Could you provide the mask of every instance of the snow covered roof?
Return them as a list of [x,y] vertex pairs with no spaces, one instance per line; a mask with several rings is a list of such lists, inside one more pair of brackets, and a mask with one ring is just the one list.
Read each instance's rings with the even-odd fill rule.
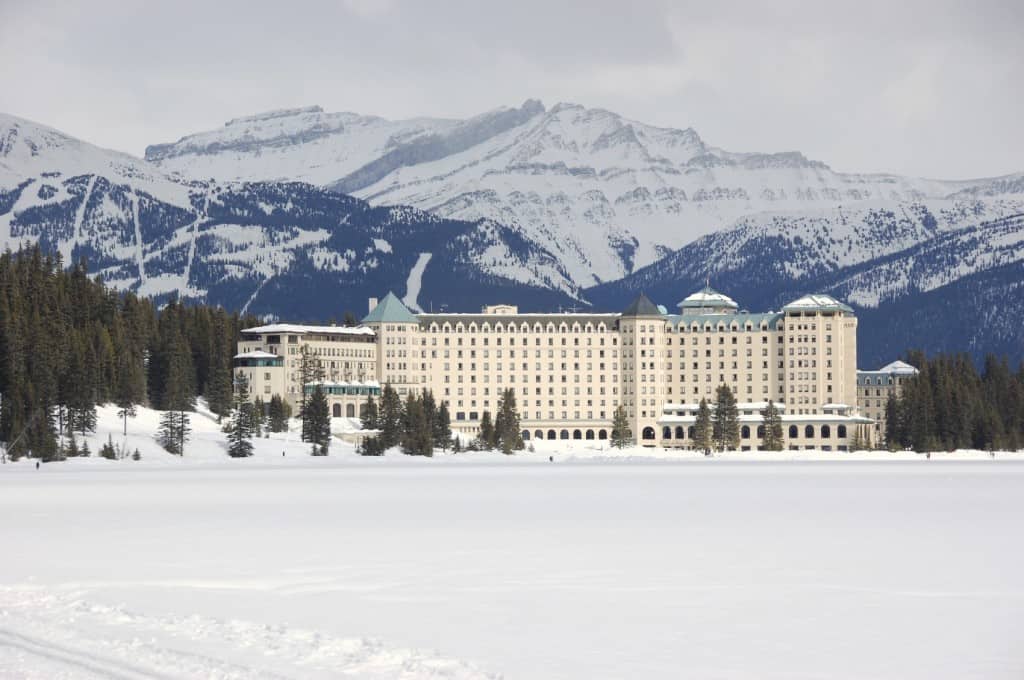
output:
[[233,359],[284,359],[280,355],[258,350],[236,354]]
[[783,311],[833,311],[837,310],[847,312],[854,312],[851,307],[826,294],[808,294],[790,303],[783,307]]
[[892,362],[881,368],[878,372],[883,373],[887,373],[909,375],[916,375],[919,371],[914,367],[902,361],[898,360]]
[[723,294],[708,287],[702,290],[694,293],[688,296],[682,301],[678,303],[677,307],[688,309],[699,308],[715,308],[726,307],[734,309],[738,309],[738,304],[731,298]]
[[243,334],[326,334],[371,336],[375,334],[373,330],[364,326],[329,326],[280,323],[250,328],[241,330]]

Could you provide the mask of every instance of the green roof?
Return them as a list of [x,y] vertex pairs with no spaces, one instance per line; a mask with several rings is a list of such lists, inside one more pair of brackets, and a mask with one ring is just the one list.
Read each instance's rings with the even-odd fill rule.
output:
[[779,319],[783,318],[783,314],[779,312],[754,313],[741,312],[729,314],[701,314],[671,315],[667,318],[675,326],[690,327],[694,325],[703,327],[707,324],[717,328],[719,322],[729,328],[734,322],[742,329],[748,322],[752,325],[754,330],[759,330],[761,323],[766,323],[770,330],[774,330]]
[[392,292],[388,293],[367,316],[362,319],[362,324],[383,322],[390,323],[419,323],[419,319],[414,315],[410,311]]

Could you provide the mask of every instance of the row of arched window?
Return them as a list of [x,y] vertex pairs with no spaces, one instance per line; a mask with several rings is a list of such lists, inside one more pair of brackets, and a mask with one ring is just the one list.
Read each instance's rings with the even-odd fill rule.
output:
[[[559,431],[552,429],[546,431],[538,429],[531,433],[529,430],[523,430],[521,434],[523,440],[528,441],[532,439],[539,440],[596,440],[608,440],[608,431],[604,429],[595,430],[591,429],[584,430],[578,429],[573,430],[563,429]],[[615,432],[613,429],[612,435],[613,437]]]
[[[693,439],[695,435],[695,426],[684,427],[680,425],[674,428],[667,426],[662,427],[662,440],[670,440]],[[832,427],[826,424],[820,427],[820,438],[827,439],[832,437]],[[796,425],[791,425],[788,429],[788,438],[794,440],[799,438],[800,428]],[[655,430],[651,427],[645,427],[642,433],[642,439],[651,440],[655,439]],[[747,424],[740,427],[740,439],[751,439],[751,428]],[[804,430],[804,438],[811,439],[815,437],[815,429],[813,425],[805,425]],[[847,437],[847,425],[838,425],[836,429],[836,436],[841,439]],[[763,424],[756,427],[756,435],[757,439],[763,439],[765,433]]]

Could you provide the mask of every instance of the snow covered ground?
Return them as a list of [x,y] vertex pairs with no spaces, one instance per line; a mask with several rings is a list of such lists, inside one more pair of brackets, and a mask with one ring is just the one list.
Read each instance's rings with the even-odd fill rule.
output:
[[[129,426],[128,449],[139,448],[142,461],[82,459],[40,467],[24,461],[0,466],[0,678],[588,678],[1024,678],[1024,548],[1017,535],[1024,510],[1024,464],[1019,455],[971,453],[899,460],[804,461],[740,460],[741,453],[709,460],[681,454],[543,448],[529,455],[463,454],[426,460],[394,456],[366,460],[338,441],[327,458],[312,458],[294,435],[259,441],[252,459],[228,460],[218,427],[203,414],[193,417],[195,436],[182,459],[163,454],[152,440],[157,415],[144,410]],[[118,423],[111,409],[103,409],[92,452]]]

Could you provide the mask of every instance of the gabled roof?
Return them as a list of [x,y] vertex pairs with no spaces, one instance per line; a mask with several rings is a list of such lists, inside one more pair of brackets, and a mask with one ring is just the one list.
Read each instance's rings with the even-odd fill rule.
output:
[[390,323],[419,323],[419,319],[414,315],[410,311],[392,292],[389,292],[368,315],[362,319],[362,324],[383,322]]
[[911,375],[919,373],[918,369],[902,361],[897,360],[892,362],[881,368],[878,372],[883,373],[904,374]]
[[619,316],[623,317],[656,316],[662,316],[662,312],[658,308],[645,294],[641,293]]
[[853,309],[849,306],[826,294],[808,294],[790,303],[783,307],[783,311],[832,311],[836,310],[853,313]]

